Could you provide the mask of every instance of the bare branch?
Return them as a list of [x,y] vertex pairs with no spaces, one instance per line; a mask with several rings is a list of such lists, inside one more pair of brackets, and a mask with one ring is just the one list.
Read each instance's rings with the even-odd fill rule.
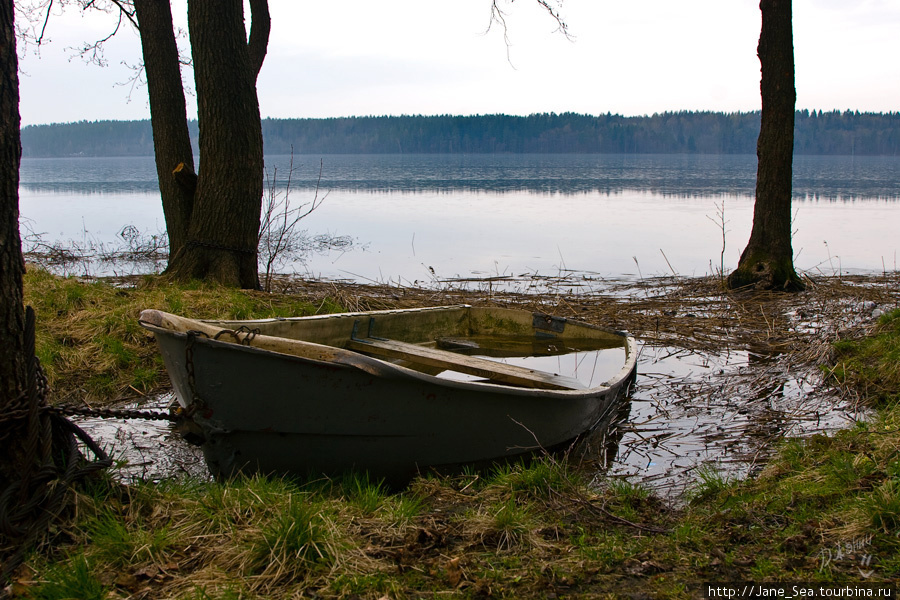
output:
[[37,37],[36,42],[40,46],[43,41],[53,4],[53,0],[49,0],[49,4],[47,5],[47,9],[44,20],[40,35]]
[[[534,0],[538,5],[544,9],[557,24],[557,31],[563,34],[568,40],[574,40],[573,36],[569,33],[568,26],[561,14],[562,0],[555,0],[556,7],[552,6],[550,0]],[[508,28],[506,20],[506,13],[502,10],[498,4],[499,0],[492,0],[490,21],[487,30],[488,32],[495,23],[500,24],[503,29],[504,40],[507,46],[511,45],[508,35]],[[517,0],[505,0],[511,4]]]
[[546,11],[557,23],[557,31],[563,34],[566,38],[571,40],[575,38],[569,34],[568,25],[562,17],[561,12],[562,0],[557,0],[556,4],[557,4],[559,8],[555,8],[549,4],[549,0],[536,0],[537,3],[543,7]]
[[[125,4],[119,0],[109,0],[120,9],[120,18],[122,14],[129,20],[134,27],[138,30],[140,29],[136,18],[135,10],[132,6],[131,10],[127,9]],[[95,0],[91,0],[84,6],[86,8],[94,4]]]
[[[104,55],[103,44],[116,35],[121,27],[123,19],[120,11],[115,28],[105,37],[99,40],[92,42],[85,42],[83,46],[79,49],[73,48],[85,62],[95,64],[99,66],[106,66],[107,62]],[[83,9],[85,10],[93,3],[91,2]]]
[[54,0],[14,1],[16,35],[19,40],[18,49],[22,52],[30,43],[37,47],[35,51],[39,52],[43,44],[50,41],[47,37],[48,25],[54,6]]

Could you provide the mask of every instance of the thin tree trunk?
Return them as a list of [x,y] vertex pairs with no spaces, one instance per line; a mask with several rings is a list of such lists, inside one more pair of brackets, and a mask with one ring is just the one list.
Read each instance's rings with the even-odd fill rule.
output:
[[750,239],[735,270],[728,278],[729,287],[736,288],[752,285],[758,288],[794,291],[803,289],[803,284],[794,270],[791,233],[792,160],[795,106],[796,100],[792,30],[791,0],[761,0],[762,25],[758,48],[762,76],[760,85],[762,102],[761,127],[757,145],[758,171],[753,223]]
[[255,289],[259,287],[257,260],[257,242],[263,185],[263,145],[258,101],[255,85],[256,72],[251,64],[243,18],[242,0],[225,0],[214,3],[192,0],[188,3],[188,16],[198,104],[200,161],[194,207],[188,238],[183,251],[170,262],[169,272],[181,279],[210,279],[229,285]]
[[173,173],[179,165],[184,165],[179,172],[183,179],[186,172],[193,173],[194,163],[187,122],[186,105],[171,10],[168,0],[134,0],[134,7],[140,28],[140,36],[148,88],[158,178],[169,241],[170,256],[174,256],[181,251],[187,238],[194,200],[194,187],[180,183]]
[[255,83],[267,53],[267,49],[271,26],[271,20],[268,5],[268,0],[250,0],[251,13],[252,17],[248,45],[251,67]]

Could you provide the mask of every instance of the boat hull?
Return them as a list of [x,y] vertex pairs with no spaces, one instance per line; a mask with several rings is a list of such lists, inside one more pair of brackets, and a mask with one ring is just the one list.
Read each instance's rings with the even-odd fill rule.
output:
[[[634,341],[620,333],[627,360],[618,375],[604,385],[584,390],[555,390],[531,389],[491,383],[449,380],[360,354],[352,364],[311,359],[199,336],[193,333],[172,331],[152,326],[180,403],[190,415],[211,472],[219,478],[241,473],[301,475],[360,471],[398,484],[429,470],[449,471],[462,465],[503,461],[566,445],[592,429],[620,403],[634,377]],[[372,312],[346,316],[367,318]]]

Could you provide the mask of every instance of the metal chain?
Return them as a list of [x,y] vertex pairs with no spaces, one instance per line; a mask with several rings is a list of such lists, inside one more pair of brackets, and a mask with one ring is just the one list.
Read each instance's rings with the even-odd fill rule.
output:
[[196,384],[196,377],[194,361],[194,348],[196,340],[199,336],[209,338],[209,335],[203,332],[195,330],[190,330],[186,332],[187,334],[187,342],[185,348],[185,367],[187,374],[188,385],[191,395],[191,400],[189,408],[184,412],[183,416],[190,418],[193,414],[199,410],[206,410],[206,404],[198,394]]
[[[196,411],[205,408],[205,404],[196,392],[196,377],[193,356],[196,337],[209,337],[206,333],[196,330],[188,330],[187,335],[187,343],[185,347],[185,366],[187,373],[188,385],[192,395],[190,408],[186,409],[176,405],[167,412],[148,410],[82,407],[71,405],[62,405],[46,408],[49,412],[61,415],[72,416],[79,416],[104,419],[139,419],[176,422],[191,418]],[[223,334],[231,335],[239,342],[246,345],[259,333],[258,329],[252,330],[243,325],[238,331],[230,330],[224,330],[218,333],[216,338]],[[246,333],[247,335],[242,341],[237,333]]]
[[[218,332],[213,339],[218,340],[224,335],[231,336],[238,343],[245,346],[250,346],[253,339],[262,332],[259,328],[252,329],[246,325],[241,325],[238,329],[234,330],[230,329],[224,329]],[[239,337],[241,333],[247,334],[243,338]]]
[[65,416],[78,416],[105,419],[137,419],[167,421],[178,421],[184,417],[184,411],[176,409],[165,412],[149,410],[127,409],[99,408],[82,407],[71,405],[59,405],[45,408],[49,412]]

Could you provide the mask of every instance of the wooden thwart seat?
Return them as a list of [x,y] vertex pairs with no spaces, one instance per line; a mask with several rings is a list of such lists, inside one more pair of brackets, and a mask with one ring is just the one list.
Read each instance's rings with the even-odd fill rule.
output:
[[531,388],[557,390],[582,390],[588,388],[576,379],[489,360],[399,341],[368,337],[366,338],[353,338],[347,345],[347,349],[379,357],[398,359],[485,378],[493,381]]

